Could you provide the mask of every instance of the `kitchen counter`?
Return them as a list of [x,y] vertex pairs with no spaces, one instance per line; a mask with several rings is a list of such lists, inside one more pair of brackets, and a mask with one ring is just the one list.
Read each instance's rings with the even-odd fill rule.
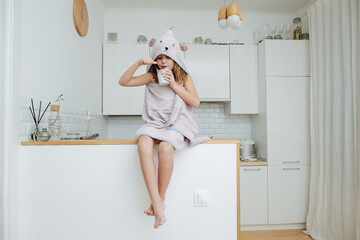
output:
[[[137,140],[131,139],[126,139],[122,140],[72,140],[50,141],[45,142],[37,141],[31,141],[21,142],[21,145],[24,146],[46,145],[133,145],[137,144]],[[204,144],[239,144],[240,142],[239,140],[233,139],[214,139],[201,143]]]
[[[55,142],[21,142],[19,157],[19,196],[18,203],[21,210],[18,215],[22,240],[70,239],[80,239],[95,240],[104,238],[162,240],[198,239],[216,240],[221,239],[238,240],[240,236],[240,193],[239,140],[229,139],[213,139],[194,147],[188,147],[180,151],[175,151],[174,156],[175,165],[166,197],[166,216],[169,221],[158,231],[153,231],[154,218],[146,216],[142,211],[149,207],[150,201],[142,175],[137,149],[137,140],[66,140]],[[154,159],[157,163],[157,145],[154,149]],[[201,205],[206,203],[210,205],[198,207],[194,201]],[[186,231],[179,231],[179,226],[183,226]]]
[[[137,140],[131,139],[124,139],[116,140],[118,139],[109,140],[101,139],[99,140],[72,140],[50,141],[45,142],[39,141],[29,141],[21,142],[22,147],[23,146],[31,146],[52,145],[135,145],[137,144]],[[235,139],[214,139],[201,143],[204,144],[232,144],[234,143],[239,145],[240,141]],[[267,166],[268,164],[267,162],[259,160],[251,162],[252,161],[244,161],[240,160],[240,166]]]

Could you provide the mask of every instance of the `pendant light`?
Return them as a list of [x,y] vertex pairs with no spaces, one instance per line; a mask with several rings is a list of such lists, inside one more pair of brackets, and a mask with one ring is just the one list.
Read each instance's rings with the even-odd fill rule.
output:
[[228,27],[228,23],[226,17],[227,19],[226,12],[227,8],[225,6],[221,8],[218,13],[218,23],[220,27],[220,28],[225,29]]
[[225,0],[224,1],[224,6],[219,10],[218,15],[218,23],[220,28],[224,29],[228,27],[229,25],[226,19],[226,11]]
[[[232,1],[228,7],[223,7],[219,10],[218,15],[218,23],[220,27],[220,28],[224,29],[228,27],[230,25],[232,29],[237,30],[241,28],[242,24],[242,13],[238,5],[232,0]],[[224,0],[224,4],[225,6],[225,2]]]
[[235,30],[239,30],[241,27],[243,22],[242,21],[242,13],[240,9],[239,12],[239,20],[235,23],[232,25],[231,24],[231,28]]

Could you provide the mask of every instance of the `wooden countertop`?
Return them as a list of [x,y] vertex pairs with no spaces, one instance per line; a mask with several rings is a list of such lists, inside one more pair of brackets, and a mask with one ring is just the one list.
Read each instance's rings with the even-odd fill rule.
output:
[[268,162],[263,161],[259,160],[253,161],[246,161],[240,160],[240,166],[268,166]]
[[[122,140],[71,140],[49,141],[45,142],[37,141],[31,141],[21,142],[21,145],[24,146],[46,145],[135,145],[137,144],[137,140],[129,139],[126,139]],[[206,141],[201,144],[240,144],[240,141],[235,139],[211,139],[213,140]]]

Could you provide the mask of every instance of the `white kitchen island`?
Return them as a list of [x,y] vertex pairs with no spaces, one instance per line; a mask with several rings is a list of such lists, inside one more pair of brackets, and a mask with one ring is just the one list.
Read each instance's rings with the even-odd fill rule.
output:
[[[239,178],[239,141],[230,139],[219,139],[208,141],[195,147],[175,152],[173,173],[166,197],[166,212],[167,222],[157,230],[153,229],[154,217],[147,216],[142,212],[149,207],[150,202],[141,172],[137,151],[137,141],[131,140],[60,141],[56,142],[23,142],[20,151],[19,211],[20,227],[20,240],[77,240],[81,239],[92,240],[144,240],[170,240],[198,239],[217,240],[222,239],[231,240],[240,239]],[[203,195],[202,203],[208,202],[209,206],[197,207],[195,203],[197,190],[209,191],[210,195]]]

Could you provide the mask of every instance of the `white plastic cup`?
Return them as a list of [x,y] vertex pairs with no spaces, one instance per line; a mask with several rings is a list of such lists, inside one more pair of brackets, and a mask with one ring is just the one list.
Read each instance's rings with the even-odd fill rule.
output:
[[166,67],[165,69],[162,69],[157,71],[157,75],[159,83],[159,85],[164,86],[169,84],[169,82],[165,80],[163,76],[165,72],[166,71],[167,71]]

